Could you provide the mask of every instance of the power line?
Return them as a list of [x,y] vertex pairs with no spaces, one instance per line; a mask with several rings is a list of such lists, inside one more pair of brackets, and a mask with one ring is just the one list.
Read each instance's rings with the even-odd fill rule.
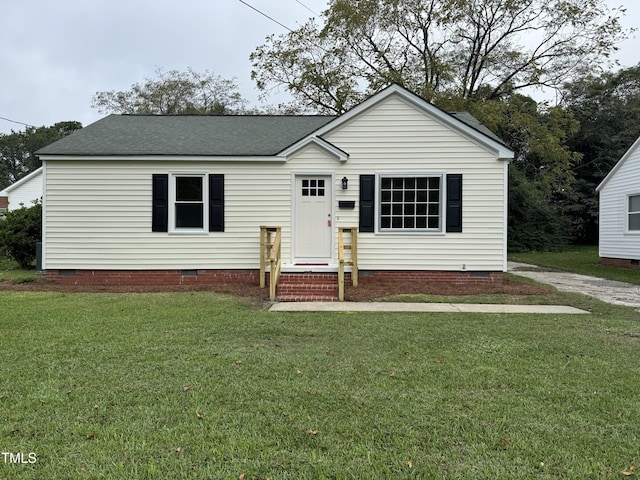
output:
[[[295,31],[290,28],[271,17],[243,0],[238,0],[238,1],[264,16],[273,22],[281,26],[289,31],[293,33]],[[329,53],[328,50],[319,43],[314,42],[315,46],[319,48],[326,53]],[[298,3],[310,11],[310,12],[315,14],[315,12],[298,0],[295,1]]]
[[285,25],[276,20],[265,13],[254,7],[248,3],[243,0],[238,0],[238,1],[252,9],[270,20],[291,32],[293,32],[293,30]]
[[306,5],[299,0],[295,0],[296,2],[305,8],[316,16],[318,16],[320,15],[311,9]]
[[4,117],[0,116],[0,120],[4,120],[9,122],[18,124],[30,127],[37,128],[33,125],[22,122],[17,121]]

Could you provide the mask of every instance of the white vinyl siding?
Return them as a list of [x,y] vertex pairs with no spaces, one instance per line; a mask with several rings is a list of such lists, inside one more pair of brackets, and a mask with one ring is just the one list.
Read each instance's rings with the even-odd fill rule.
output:
[[[350,155],[346,163],[330,158],[316,147],[306,148],[287,163],[295,170],[326,170],[330,167],[335,173],[335,214],[336,226],[359,226],[359,176],[369,174],[397,174],[402,171],[411,174],[455,173],[463,175],[463,232],[438,235],[360,233],[358,241],[359,267],[364,270],[449,270],[502,271],[505,267],[505,190],[506,174],[505,161],[497,160],[495,155],[458,133],[427,116],[398,97],[390,97],[339,128],[322,137]],[[339,200],[356,201],[356,209],[338,209]],[[341,180],[345,175],[349,180],[348,190],[341,190]],[[376,188],[376,202],[380,188]]]
[[[292,261],[293,184],[296,174],[329,176],[333,179],[333,253],[339,227],[359,226],[359,175],[411,174],[444,175],[448,173],[463,174],[463,232],[434,235],[361,233],[359,237],[359,267],[364,270],[439,270],[502,271],[505,265],[505,163],[488,150],[432,118],[397,96],[392,96],[324,135],[324,139],[350,155],[345,162],[313,143],[300,150],[285,162],[184,161],[118,160],[47,160],[45,263],[45,269],[257,269],[259,265],[259,225],[282,226],[282,254],[285,264]],[[152,175],[174,172],[200,174],[225,174],[225,231],[194,235],[178,235],[151,231],[152,207]],[[340,201],[355,201],[354,209],[337,208]],[[348,190],[342,190],[342,179],[345,175],[349,180]],[[444,231],[444,216],[440,221]]]
[[629,229],[630,211],[630,196],[640,195],[640,143],[636,142],[627,155],[623,163],[611,175],[600,191],[599,220],[599,249],[601,257],[628,259],[640,259],[640,231]]
[[[285,169],[275,173],[281,165],[270,165],[196,162],[137,162],[105,161],[47,161],[47,229],[45,241],[45,269],[255,269],[259,264],[259,225],[281,225],[283,229],[283,254],[289,255],[290,203],[290,175]],[[225,231],[191,235],[178,235],[151,231],[152,205],[152,174],[176,171],[184,172],[225,173]]]

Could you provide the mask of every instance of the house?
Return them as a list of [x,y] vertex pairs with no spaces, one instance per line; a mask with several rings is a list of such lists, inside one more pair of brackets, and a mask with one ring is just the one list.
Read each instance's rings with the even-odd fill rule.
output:
[[360,274],[421,281],[500,282],[506,269],[507,237],[507,166],[514,153],[470,115],[449,115],[401,86],[391,85],[341,116],[169,116],[111,115],[38,151],[45,171],[43,238],[43,266],[52,280],[68,283],[198,283],[241,280],[257,281],[261,262],[261,225],[279,229],[282,274],[336,274],[342,247],[338,229],[357,226],[357,261]]
[[0,192],[0,215],[5,211],[17,209],[23,207],[29,207],[42,198],[43,184],[43,172],[42,168],[38,168],[9,186]]
[[599,208],[599,253],[603,263],[606,264],[640,268],[640,137],[635,142],[617,163],[597,188],[600,197]]

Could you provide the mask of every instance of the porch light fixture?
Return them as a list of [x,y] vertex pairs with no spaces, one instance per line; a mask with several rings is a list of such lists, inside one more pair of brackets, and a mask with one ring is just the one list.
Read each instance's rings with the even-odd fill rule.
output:
[[348,189],[348,181],[349,181],[347,177],[346,176],[342,178],[342,189],[344,190]]

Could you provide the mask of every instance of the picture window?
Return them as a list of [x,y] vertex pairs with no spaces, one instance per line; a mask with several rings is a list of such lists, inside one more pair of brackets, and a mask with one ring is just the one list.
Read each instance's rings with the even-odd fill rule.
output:
[[379,227],[381,231],[440,231],[442,227],[442,176],[417,176],[395,177],[385,176],[380,179]]

